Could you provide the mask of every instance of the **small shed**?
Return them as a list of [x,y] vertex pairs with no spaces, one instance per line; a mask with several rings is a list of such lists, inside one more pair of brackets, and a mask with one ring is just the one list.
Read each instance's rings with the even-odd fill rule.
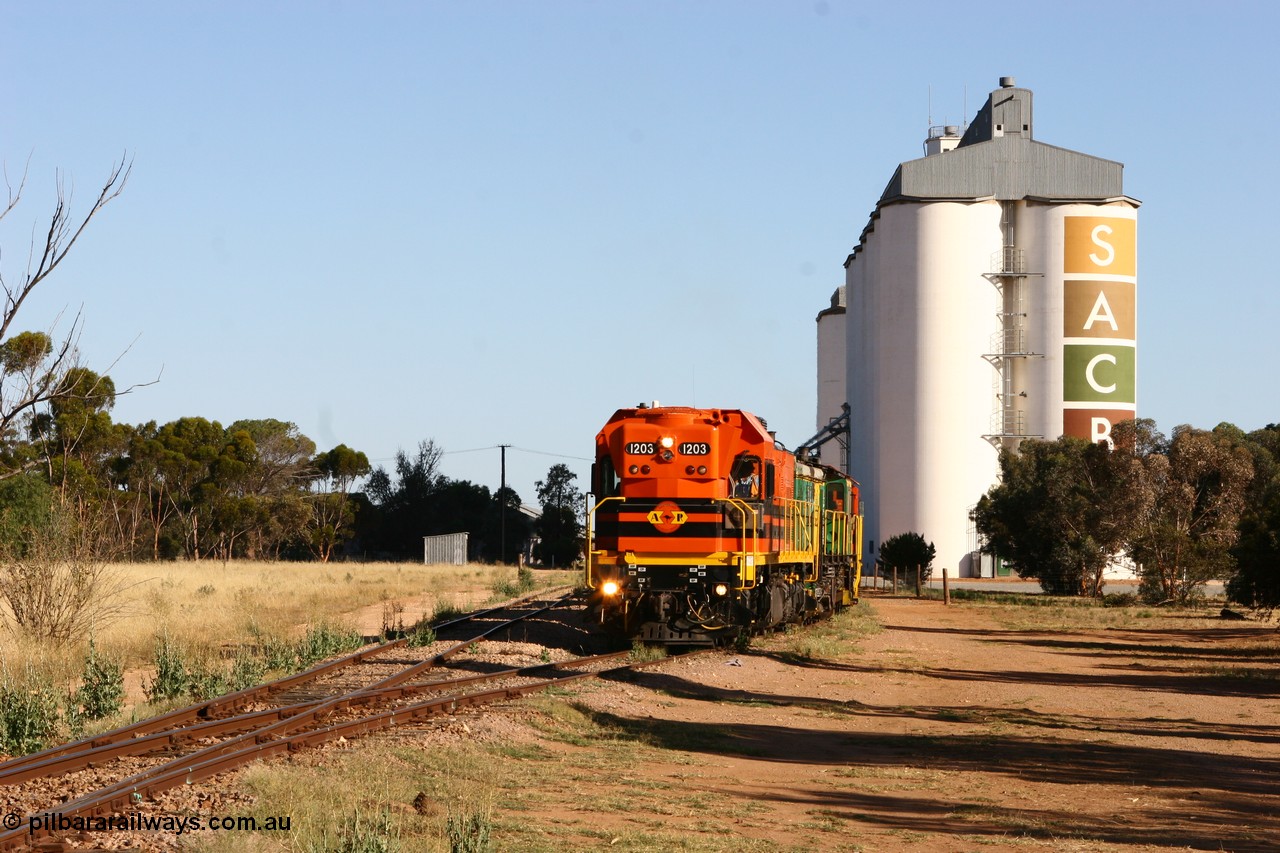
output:
[[424,547],[424,564],[465,565],[467,561],[469,532],[460,532],[423,537]]

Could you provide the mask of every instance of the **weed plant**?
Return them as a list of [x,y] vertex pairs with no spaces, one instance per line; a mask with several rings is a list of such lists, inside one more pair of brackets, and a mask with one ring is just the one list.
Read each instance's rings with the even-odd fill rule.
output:
[[460,608],[452,604],[445,603],[436,606],[431,619],[431,623],[437,625],[443,622],[452,620],[464,615],[464,611]]
[[389,810],[384,807],[371,819],[357,811],[347,820],[335,839],[331,841],[326,832],[322,833],[322,840],[310,847],[311,853],[396,853],[400,848],[398,831],[391,821]]
[[427,646],[436,642],[437,637],[435,631],[426,620],[418,622],[407,634],[407,643],[410,647],[415,648]]
[[0,672],[0,751],[12,755],[23,755],[43,749],[55,741],[59,732],[61,716],[60,710],[61,702],[59,694],[50,681],[28,665],[20,676],[6,671]]
[[97,650],[95,643],[91,638],[79,688],[70,696],[68,712],[87,720],[100,720],[118,713],[123,706],[124,694],[124,684],[123,671],[119,664],[101,655]]
[[463,815],[449,815],[446,824],[446,833],[452,853],[489,853],[493,850],[492,837],[492,822],[489,814],[472,813]]
[[238,646],[229,667],[208,652],[203,659],[194,657],[166,631],[156,637],[154,656],[155,676],[143,689],[150,703],[189,698],[204,700],[262,683],[270,671],[290,673],[309,668],[325,658],[357,649],[363,644],[363,637],[355,630],[324,622],[309,628],[304,637],[294,643],[258,636],[257,655],[247,646]]
[[152,702],[182,698],[189,694],[191,681],[185,654],[168,632],[163,632],[156,638],[154,655],[155,673],[153,680],[143,688],[148,700]]
[[266,661],[253,655],[247,647],[238,647],[229,675],[229,687],[232,692],[243,690],[261,683],[266,679],[267,669]]
[[629,656],[629,660],[634,663],[646,663],[661,660],[667,657],[667,653],[665,647],[656,644],[651,645],[637,639],[633,643]]
[[327,622],[322,622],[309,628],[304,637],[297,645],[297,658],[299,668],[306,669],[327,658],[344,652],[353,651],[363,645],[363,637],[355,629],[341,627]]

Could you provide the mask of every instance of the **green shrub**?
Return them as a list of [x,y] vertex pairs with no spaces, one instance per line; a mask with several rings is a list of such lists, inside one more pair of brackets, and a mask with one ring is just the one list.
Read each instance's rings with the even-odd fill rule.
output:
[[320,661],[337,654],[358,649],[363,643],[363,637],[355,629],[342,628],[325,622],[308,628],[307,633],[297,646],[297,656],[301,669],[309,668]]
[[266,663],[252,654],[247,648],[239,647],[233,661],[229,677],[229,686],[231,691],[239,691],[260,684],[265,680],[267,669]]
[[186,697],[190,693],[191,676],[184,652],[174,640],[165,632],[158,636],[153,659],[156,667],[155,678],[144,687],[144,692],[150,702]]
[[278,638],[271,637],[260,641],[260,649],[265,667],[268,671],[282,671],[292,673],[299,668],[297,645]]
[[197,700],[206,700],[229,693],[231,689],[230,680],[227,673],[213,666],[204,665],[192,669],[189,673],[187,692],[191,697]]
[[123,707],[124,691],[123,671],[120,665],[99,655],[91,638],[79,689],[71,697],[69,712],[89,720],[101,720],[116,713]]
[[21,679],[12,677],[6,672],[0,675],[0,751],[15,755],[23,755],[43,749],[55,741],[58,734],[60,697],[50,682],[28,669]]
[[907,572],[914,578],[915,567],[920,567],[920,581],[924,582],[930,580],[932,569],[932,563],[936,555],[936,549],[933,543],[927,542],[919,533],[907,532],[890,537],[881,544],[880,559],[886,568],[898,567],[900,582],[907,582]]
[[416,648],[430,645],[436,641],[437,637],[435,631],[427,621],[423,620],[415,624],[412,629],[408,632],[408,646]]

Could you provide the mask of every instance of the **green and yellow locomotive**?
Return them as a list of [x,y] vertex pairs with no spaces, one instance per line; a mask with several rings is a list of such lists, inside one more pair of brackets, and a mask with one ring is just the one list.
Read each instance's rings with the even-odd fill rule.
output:
[[861,521],[858,484],[837,469],[800,457],[778,443],[760,418],[740,410],[644,406],[617,411],[597,436],[592,486],[594,505],[589,513],[586,573],[594,619],[615,634],[663,644],[711,644],[786,623],[803,621],[856,602],[861,575]]

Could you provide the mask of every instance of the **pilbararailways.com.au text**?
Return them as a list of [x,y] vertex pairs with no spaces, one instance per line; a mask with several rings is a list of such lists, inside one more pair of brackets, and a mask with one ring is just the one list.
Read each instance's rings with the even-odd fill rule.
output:
[[[52,832],[135,832],[143,833],[162,832],[178,835],[205,830],[220,831],[287,831],[291,829],[291,816],[266,816],[259,818],[247,816],[149,814],[137,812],[125,814],[95,816],[65,815],[59,812],[48,812],[26,817],[25,823],[29,834]],[[10,812],[1,819],[5,829],[16,829],[23,822],[19,815]]]

